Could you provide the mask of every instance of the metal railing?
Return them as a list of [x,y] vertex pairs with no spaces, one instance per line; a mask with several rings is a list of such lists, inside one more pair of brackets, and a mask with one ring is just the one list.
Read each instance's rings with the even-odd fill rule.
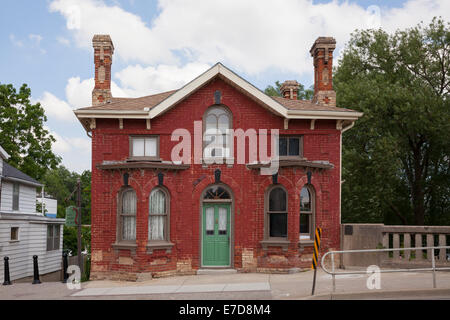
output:
[[[324,271],[328,274],[332,275],[333,292],[335,292],[336,286],[335,282],[336,278],[336,275],[365,274],[367,274],[367,271],[353,271],[335,272],[335,254],[358,253],[375,253],[388,252],[420,250],[427,250],[431,251],[431,268],[427,268],[389,269],[380,269],[379,272],[382,273],[409,272],[432,272],[433,276],[433,288],[436,288],[436,271],[445,271],[450,270],[450,267],[436,267],[435,254],[435,250],[440,249],[450,249],[450,246],[438,246],[434,247],[425,247],[403,248],[381,249],[348,250],[340,251],[330,251],[324,254],[321,260],[321,266]],[[326,268],[324,263],[325,259],[328,255],[331,255],[331,272]]]

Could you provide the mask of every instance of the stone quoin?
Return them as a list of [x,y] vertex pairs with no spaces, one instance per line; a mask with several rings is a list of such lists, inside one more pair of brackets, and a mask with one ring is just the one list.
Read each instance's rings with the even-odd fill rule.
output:
[[[332,63],[336,40],[328,37],[319,37],[311,49],[315,75],[314,98],[311,102],[298,100],[298,81],[287,81],[281,86],[282,97],[270,97],[219,62],[180,89],[138,98],[120,98],[111,96],[111,70],[114,45],[108,35],[96,35],[93,39],[95,70],[95,85],[92,96],[92,106],[76,110],[75,114],[92,139],[92,208],[91,279],[139,280],[178,274],[195,274],[200,269],[215,268],[234,269],[240,272],[292,272],[311,265],[314,227],[321,227],[323,231],[321,251],[340,248],[340,200],[342,135],[363,114],[336,106],[336,97],[332,83]],[[174,133],[181,129],[188,132],[192,137],[200,135],[204,139],[184,141],[190,149],[183,161],[173,161],[172,152],[180,142]],[[263,173],[274,161],[261,159],[259,149],[265,138],[268,142],[268,149],[279,148],[278,172]],[[242,146],[243,141],[247,147],[244,161],[236,161],[238,157],[234,144]],[[240,130],[245,133],[255,132],[256,136],[233,137],[227,129]],[[271,143],[270,136],[277,130],[279,134],[277,144]],[[205,141],[220,142],[211,145]]]

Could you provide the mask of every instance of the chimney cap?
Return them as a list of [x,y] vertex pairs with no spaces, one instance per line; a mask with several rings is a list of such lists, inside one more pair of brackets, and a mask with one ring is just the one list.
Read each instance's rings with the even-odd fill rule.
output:
[[299,89],[299,83],[295,80],[287,80],[281,84],[280,89],[282,92],[284,88],[288,89],[292,88],[295,89]]
[[114,46],[111,38],[110,35],[104,34],[106,35],[104,35],[97,34],[93,36],[93,40],[92,41],[94,46],[99,46],[101,45],[106,46],[110,45],[114,50]]
[[318,49],[329,49],[334,50],[336,47],[336,42],[335,38],[331,37],[318,37],[314,43],[310,51],[311,55],[314,56],[315,51]]

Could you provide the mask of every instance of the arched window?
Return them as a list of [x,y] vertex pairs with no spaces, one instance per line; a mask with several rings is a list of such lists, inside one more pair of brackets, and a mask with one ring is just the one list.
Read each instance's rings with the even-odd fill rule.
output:
[[204,194],[204,200],[231,200],[231,197],[228,191],[222,187],[220,186],[213,186],[206,190],[206,192]]
[[225,158],[230,157],[231,147],[230,149],[231,140],[228,130],[232,128],[232,121],[231,114],[226,107],[219,106],[214,106],[207,110],[204,116],[204,153],[203,151],[204,158]]
[[267,215],[268,229],[266,232],[267,236],[271,238],[286,238],[287,236],[287,193],[284,188],[277,186],[269,190],[268,195],[268,200],[266,205],[267,211]]
[[121,194],[119,206],[120,210],[120,234],[120,240],[127,241],[136,241],[136,204],[137,206],[136,194],[134,190],[130,188],[123,191]]
[[300,239],[307,240],[313,240],[314,224],[314,193],[311,187],[306,186],[302,188],[300,196]]
[[169,240],[168,233],[169,202],[169,198],[168,194],[164,189],[160,188],[156,188],[151,192],[149,202],[149,221],[148,238],[149,242],[156,241]]

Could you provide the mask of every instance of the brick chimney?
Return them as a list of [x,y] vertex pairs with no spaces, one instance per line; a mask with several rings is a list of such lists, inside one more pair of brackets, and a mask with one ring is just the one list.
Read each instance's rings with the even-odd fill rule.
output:
[[315,42],[310,51],[311,55],[314,60],[314,70],[315,78],[313,102],[316,103],[332,106],[336,106],[336,94],[333,88],[332,76],[333,58],[333,52],[336,47],[336,40],[331,37],[319,37]]
[[298,95],[299,85],[297,81],[293,80],[288,80],[283,83],[280,88],[281,93],[284,98],[293,100],[297,100]]
[[106,103],[111,100],[112,96],[111,91],[111,72],[112,58],[114,51],[114,46],[111,39],[109,35],[95,35],[93,38],[94,58],[95,68],[95,85],[94,89],[92,93],[92,105],[95,106]]

